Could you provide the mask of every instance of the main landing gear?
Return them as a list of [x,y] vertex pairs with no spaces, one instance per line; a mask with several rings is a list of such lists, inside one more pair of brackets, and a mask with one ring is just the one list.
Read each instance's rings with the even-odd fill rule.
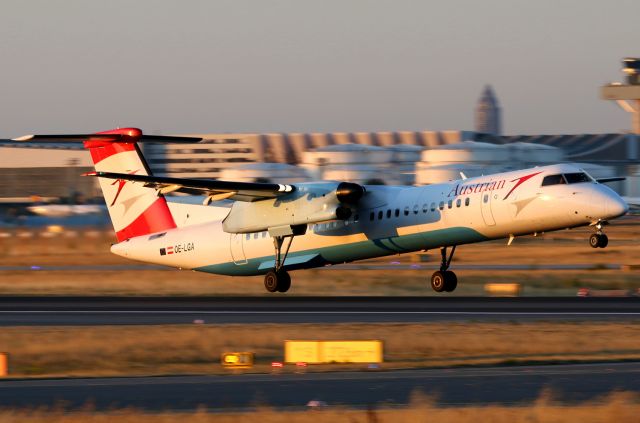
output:
[[592,248],[603,248],[607,247],[608,243],[608,239],[607,235],[603,233],[602,228],[603,224],[606,224],[606,222],[600,221],[595,225],[597,231],[589,237],[589,243]]
[[431,286],[435,292],[451,292],[455,290],[457,286],[457,277],[453,271],[449,271],[448,269],[455,253],[456,246],[454,245],[448,258],[447,257],[447,247],[441,247],[441,261],[440,270],[433,273],[431,277]]
[[[293,236],[275,236],[273,237],[276,256],[274,269],[265,275],[264,284],[268,292],[287,292],[291,285],[291,280],[290,276],[286,270],[284,270],[283,266],[293,240]],[[285,238],[289,238],[284,254],[282,254],[282,248]]]

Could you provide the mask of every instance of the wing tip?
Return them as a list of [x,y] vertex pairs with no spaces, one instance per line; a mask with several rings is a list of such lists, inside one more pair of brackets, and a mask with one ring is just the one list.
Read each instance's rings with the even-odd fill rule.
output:
[[13,138],[12,141],[17,141],[21,142],[33,140],[35,137],[35,135],[24,135],[24,136]]

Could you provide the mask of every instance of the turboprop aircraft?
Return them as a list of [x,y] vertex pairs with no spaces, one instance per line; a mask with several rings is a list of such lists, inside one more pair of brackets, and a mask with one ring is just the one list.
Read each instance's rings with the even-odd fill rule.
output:
[[[625,214],[629,207],[620,196],[579,168],[569,164],[552,165],[422,186],[370,186],[347,182],[320,181],[292,185],[162,177],[152,176],[138,146],[139,142],[199,142],[200,138],[145,135],[137,128],[124,128],[93,134],[67,135],[32,135],[21,137],[17,141],[82,141],[91,154],[96,170],[86,175],[98,177],[118,241],[110,250],[115,254],[139,261],[210,273],[237,276],[265,275],[264,284],[269,292],[286,292],[291,284],[290,271],[423,250],[441,249],[441,267],[431,275],[431,286],[437,292],[451,292],[457,287],[457,276],[450,269],[456,246],[504,238],[511,243],[515,237],[588,225],[595,229],[588,242],[594,248],[605,248],[609,241],[602,228],[611,220]],[[165,193],[178,192],[203,196],[203,205],[166,202]]]

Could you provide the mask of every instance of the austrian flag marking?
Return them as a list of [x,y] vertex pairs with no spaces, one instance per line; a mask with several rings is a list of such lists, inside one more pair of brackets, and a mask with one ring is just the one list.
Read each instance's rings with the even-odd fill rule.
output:
[[188,243],[179,244],[158,249],[161,256],[176,254],[178,254],[195,250],[194,242],[186,242]]

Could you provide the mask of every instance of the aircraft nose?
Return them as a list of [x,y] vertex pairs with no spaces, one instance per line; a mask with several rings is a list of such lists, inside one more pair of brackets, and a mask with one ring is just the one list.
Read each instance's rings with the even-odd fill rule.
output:
[[609,218],[619,217],[627,213],[629,208],[628,204],[619,196],[609,196],[605,201],[606,212]]

